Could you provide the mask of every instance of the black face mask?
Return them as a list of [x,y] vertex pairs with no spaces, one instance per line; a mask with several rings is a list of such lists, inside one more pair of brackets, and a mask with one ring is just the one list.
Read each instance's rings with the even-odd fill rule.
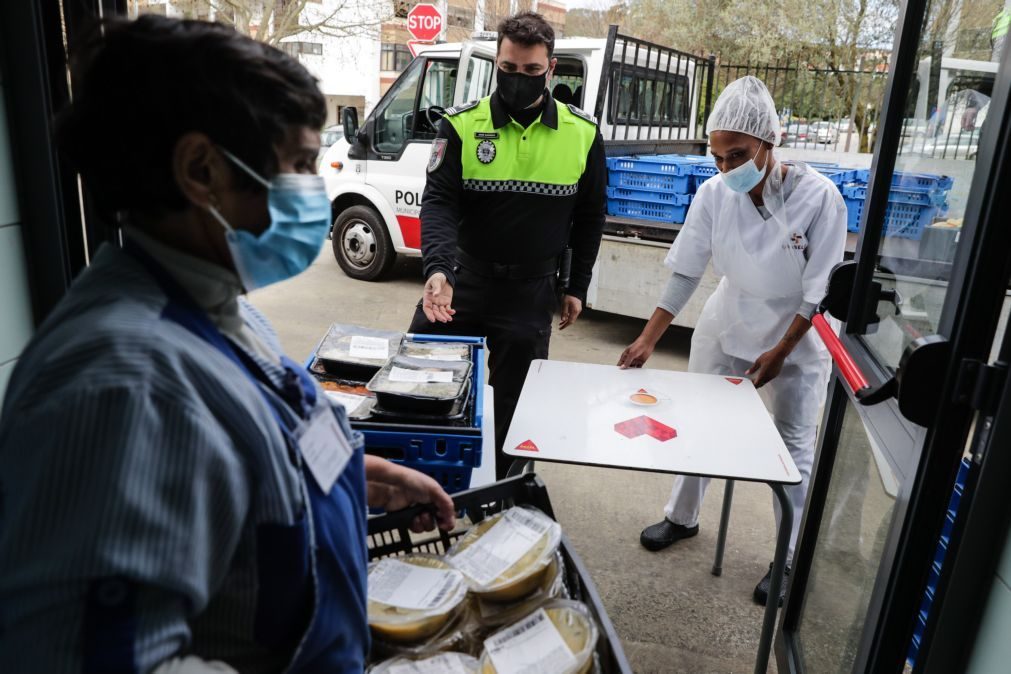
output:
[[497,69],[497,91],[500,98],[510,112],[519,112],[531,106],[543,93],[546,86],[547,70],[540,75],[532,76],[517,72],[506,72],[501,69]]

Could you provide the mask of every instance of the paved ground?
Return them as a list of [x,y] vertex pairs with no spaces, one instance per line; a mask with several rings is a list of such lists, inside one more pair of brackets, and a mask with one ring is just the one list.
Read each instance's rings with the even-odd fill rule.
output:
[[[709,575],[722,496],[722,483],[715,482],[704,504],[700,534],[661,553],[648,553],[637,544],[642,526],[658,521],[672,481],[666,476],[568,466],[540,464],[537,469],[547,483],[556,513],[590,570],[636,672],[732,673],[752,671],[763,609],[751,603],[751,591],[770,563],[775,538],[770,491],[764,485],[739,484],[736,490],[723,577]],[[333,321],[385,328],[405,329],[421,290],[420,265],[416,259],[399,262],[390,281],[366,284],[349,279],[339,270],[327,246],[311,269],[296,279],[252,294],[252,301],[272,320],[289,355],[301,360]],[[588,311],[573,327],[552,337],[552,359],[613,364],[623,348],[638,335],[642,321]],[[673,328],[660,344],[648,366],[683,370],[687,363],[689,333]]]

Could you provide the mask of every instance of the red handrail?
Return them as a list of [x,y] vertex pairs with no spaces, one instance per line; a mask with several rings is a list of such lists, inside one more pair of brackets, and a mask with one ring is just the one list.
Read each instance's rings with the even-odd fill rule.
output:
[[817,332],[828,349],[837,367],[854,394],[869,387],[868,382],[857,365],[822,314],[815,314],[811,321]]

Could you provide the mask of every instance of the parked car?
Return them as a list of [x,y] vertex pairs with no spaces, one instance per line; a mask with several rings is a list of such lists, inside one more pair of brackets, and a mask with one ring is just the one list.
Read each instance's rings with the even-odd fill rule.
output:
[[839,132],[835,125],[831,122],[823,121],[811,125],[808,135],[809,139],[821,144],[835,144],[838,140]]
[[325,127],[321,133],[321,148],[319,154],[320,162],[328,149],[344,136],[343,127],[340,125]]
[[806,123],[789,123],[784,130],[783,146],[790,146],[803,145],[809,142],[808,133],[809,135],[809,125]]

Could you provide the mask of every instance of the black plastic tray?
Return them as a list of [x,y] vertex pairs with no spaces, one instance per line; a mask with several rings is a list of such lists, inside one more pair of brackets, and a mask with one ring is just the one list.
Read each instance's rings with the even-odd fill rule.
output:
[[[572,598],[586,603],[596,619],[601,633],[596,647],[602,674],[633,674],[619,639],[587,570],[563,532],[560,548],[565,564],[567,585]],[[371,517],[368,521],[368,553],[370,561],[412,552],[443,554],[466,530],[433,533],[421,540],[413,540],[409,525],[417,515],[431,506],[417,506],[413,508]],[[554,515],[545,484],[536,474],[531,473],[503,480],[487,486],[458,493],[452,497],[459,512],[465,512],[474,523],[514,505],[533,505],[553,519]]]

